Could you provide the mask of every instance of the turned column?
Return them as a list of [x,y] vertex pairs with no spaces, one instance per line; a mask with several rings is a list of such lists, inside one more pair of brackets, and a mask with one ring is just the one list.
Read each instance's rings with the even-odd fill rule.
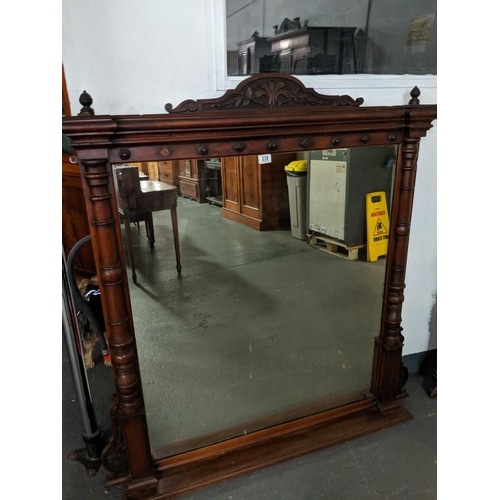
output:
[[385,299],[382,314],[380,335],[375,341],[374,358],[372,376],[371,391],[377,398],[379,409],[383,410],[390,407],[402,392],[408,377],[408,371],[401,361],[404,337],[401,332],[401,314],[404,296],[406,267],[417,166],[420,139],[427,130],[422,130],[420,121],[412,116],[412,109],[418,109],[420,91],[415,87],[411,93],[411,98],[405,114],[404,136],[399,148],[392,213],[396,215],[396,219],[391,221],[389,244],[389,257],[386,270],[384,295]]
[[[136,343],[131,318],[131,310],[127,292],[128,287],[125,264],[120,257],[123,252],[118,213],[112,202],[113,186],[110,166],[107,159],[107,150],[103,150],[101,159],[94,150],[93,159],[80,159],[80,166],[83,182],[94,253],[98,269],[99,286],[104,299],[106,323],[106,332],[112,363],[116,393],[113,397],[111,412],[113,428],[113,435],[108,445],[103,452],[103,466],[116,477],[126,476],[132,480],[142,483],[152,477],[152,463],[140,376]],[[80,156],[86,156],[84,152]]]

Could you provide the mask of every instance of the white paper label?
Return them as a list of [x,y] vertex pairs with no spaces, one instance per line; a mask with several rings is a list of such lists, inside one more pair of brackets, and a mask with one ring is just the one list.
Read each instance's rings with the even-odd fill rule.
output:
[[260,164],[264,164],[271,163],[272,161],[272,155],[270,154],[266,154],[264,155],[258,155],[258,163]]

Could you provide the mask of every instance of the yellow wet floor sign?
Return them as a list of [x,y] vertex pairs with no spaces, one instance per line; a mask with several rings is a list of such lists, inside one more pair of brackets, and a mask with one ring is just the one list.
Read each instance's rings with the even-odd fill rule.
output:
[[373,192],[366,194],[367,233],[367,259],[370,263],[376,261],[378,257],[387,255],[388,250],[389,232],[389,218],[387,208],[386,197],[385,192]]

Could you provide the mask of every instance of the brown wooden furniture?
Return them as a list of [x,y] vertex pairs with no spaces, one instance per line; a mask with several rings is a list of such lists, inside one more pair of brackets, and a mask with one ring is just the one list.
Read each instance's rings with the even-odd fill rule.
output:
[[[71,162],[69,154],[62,154],[62,243],[66,259],[71,250],[78,241],[90,234],[89,222],[88,221],[81,177],[79,165]],[[74,271],[76,275],[83,277],[89,278],[96,275],[96,267],[92,249],[92,245],[88,244],[82,247],[75,259]]]
[[276,72],[300,75],[339,74],[358,74],[358,62],[364,38],[364,32],[356,27],[308,27],[307,22],[301,27],[299,17],[292,20],[285,18],[280,27],[275,26],[275,35],[266,40],[271,44],[271,50],[267,52],[275,57],[274,63]]
[[206,171],[206,199],[209,204],[213,204],[222,207],[223,205],[222,191],[221,164],[221,158],[210,158],[204,160],[204,167]]
[[[408,105],[361,107],[363,100],[347,96],[321,95],[291,76],[262,74],[249,78],[219,98],[184,101],[176,107],[166,104],[167,115],[63,117],[63,131],[71,138],[81,166],[89,222],[98,260],[100,287],[104,300],[115,385],[112,408],[113,436],[103,452],[103,464],[109,472],[107,487],[122,484],[125,497],[132,500],[170,498],[242,474],[409,420],[412,416],[400,403],[408,373],[401,361],[403,343],[401,313],[404,296],[406,265],[419,144],[437,115],[437,105],[419,105],[419,89],[413,88]],[[389,247],[384,285],[382,314],[379,333],[375,339],[371,385],[366,391],[326,405],[297,409],[292,413],[251,425],[251,433],[242,428],[220,433],[221,441],[214,444],[193,443],[192,451],[156,455],[150,445],[132,316],[116,198],[109,165],[131,161],[158,161],[188,158],[227,157],[317,149],[362,147],[388,144],[398,145]]]
[[181,273],[180,253],[176,207],[177,207],[177,197],[174,186],[170,186],[162,182],[146,180],[141,181],[137,167],[128,165],[114,166],[113,173],[116,180],[118,209],[121,219],[125,224],[127,243],[131,266],[133,282],[137,284],[137,278],[135,270],[135,263],[131,232],[131,222],[139,223],[144,220],[151,249],[154,249],[155,238],[152,212],[170,210],[171,214],[174,242],[178,273]]
[[238,51],[237,49],[238,57],[238,75],[249,75],[264,72],[264,68],[262,68],[260,62],[262,57],[271,52],[271,45],[267,39],[259,36],[258,32],[254,32],[248,40],[241,41],[237,43]]
[[206,173],[203,160],[193,159],[184,159],[179,161],[179,176],[180,192],[182,196],[195,200],[199,203],[206,203],[206,192],[207,182]]
[[280,153],[271,155],[272,162],[260,164],[257,155],[222,158],[222,175],[223,207],[220,212],[223,216],[259,230],[268,230],[286,226],[290,224],[287,180],[284,168],[287,164],[296,159],[296,153]]
[[140,179],[141,180],[158,180],[158,170],[156,162],[138,162],[134,163],[128,163],[127,165],[133,166],[137,167]]
[[158,167],[158,180],[165,183],[176,187],[177,191],[179,195],[180,193],[179,170],[180,166],[180,162],[176,160],[174,161],[160,161],[157,163]]

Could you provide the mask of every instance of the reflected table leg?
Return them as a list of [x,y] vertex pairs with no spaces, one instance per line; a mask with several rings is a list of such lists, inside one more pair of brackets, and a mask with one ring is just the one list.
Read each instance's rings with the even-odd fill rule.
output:
[[131,228],[130,219],[128,216],[124,216],[125,225],[127,241],[128,250],[131,266],[132,272],[132,276],[134,284],[137,284],[137,279],[135,269],[135,263],[133,250],[132,243]]
[[181,273],[182,267],[180,257],[180,249],[178,231],[178,224],[177,219],[176,206],[171,209],[171,216],[173,232],[175,249],[176,259],[176,267],[179,275]]
[[151,212],[149,212],[145,214],[145,218],[146,232],[149,242],[151,250],[154,250],[155,238],[153,221],[153,217]]

